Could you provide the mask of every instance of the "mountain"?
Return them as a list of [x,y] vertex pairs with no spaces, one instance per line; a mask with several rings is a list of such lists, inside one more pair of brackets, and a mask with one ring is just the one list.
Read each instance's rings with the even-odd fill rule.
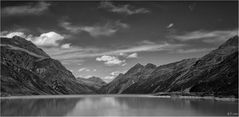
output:
[[157,66],[150,64],[145,66],[138,64],[133,67],[125,74],[121,74],[108,84],[104,86],[100,89],[103,93],[107,93],[142,94],[162,92],[174,92],[195,93],[199,93],[204,95],[227,96],[231,95],[237,97],[238,97],[238,42],[238,36],[234,36],[217,48],[206,55],[200,58],[185,59],[180,61],[155,67]]
[[140,82],[146,80],[151,73],[156,69],[156,66],[150,63],[145,66],[142,65],[138,63],[133,67],[126,73],[124,74],[120,74],[112,81],[108,84],[104,86],[99,90],[104,93],[121,93],[130,86],[137,82],[139,83]]
[[106,85],[106,82],[105,82],[100,78],[93,76],[94,77],[86,78],[82,78],[78,77],[77,80],[78,81],[81,83],[82,83],[87,86],[91,89],[95,91],[98,91],[102,86]]
[[88,87],[78,82],[71,72],[64,67],[59,61],[53,59],[42,50],[32,43],[28,41],[23,38],[16,36],[12,38],[1,38],[0,42],[1,48],[1,96],[14,95],[30,95],[53,94],[76,94],[95,93]]

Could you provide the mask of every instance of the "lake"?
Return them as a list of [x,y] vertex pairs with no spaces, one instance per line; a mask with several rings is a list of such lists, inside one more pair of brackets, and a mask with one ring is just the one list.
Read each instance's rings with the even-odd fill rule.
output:
[[234,115],[238,115],[238,101],[219,101],[208,99],[189,99],[169,98],[157,97],[153,96],[119,95],[110,95],[106,96],[102,95],[85,95],[78,96],[74,95],[72,96],[31,96],[21,97],[6,99],[1,98],[1,116],[178,116],[219,116]]

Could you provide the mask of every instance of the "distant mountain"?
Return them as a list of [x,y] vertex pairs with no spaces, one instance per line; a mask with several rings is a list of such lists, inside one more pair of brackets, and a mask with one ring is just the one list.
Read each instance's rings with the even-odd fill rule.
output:
[[42,50],[29,41],[17,36],[11,38],[1,38],[0,42],[1,50],[1,96],[10,95],[30,95],[53,94],[77,94],[94,93],[89,87],[83,84],[78,82],[71,72],[64,67],[59,61],[53,59]]
[[138,83],[147,79],[152,72],[156,69],[156,66],[152,64],[148,64],[145,66],[142,65],[138,63],[139,64],[137,64],[129,70],[128,71],[127,73],[123,74],[121,74],[108,84],[102,87],[101,90],[104,93],[121,93],[130,86],[137,82]]
[[187,92],[185,93],[199,92],[208,95],[217,95],[215,96],[224,95],[230,96],[228,95],[238,96],[238,36],[236,36],[231,38],[219,47],[208,54],[200,58],[196,59],[197,58],[188,59],[156,67],[156,66],[152,64],[148,64],[145,66],[138,64],[133,67],[125,74],[121,74],[108,84],[104,86],[100,89],[103,93],[115,93],[122,94],[120,93],[131,94],[142,94],[162,92]]
[[77,80],[78,81],[83,84],[87,86],[91,89],[95,91],[98,91],[102,86],[106,85],[106,81],[105,83],[101,78],[96,77],[92,76],[94,77],[86,78],[82,78],[78,77]]

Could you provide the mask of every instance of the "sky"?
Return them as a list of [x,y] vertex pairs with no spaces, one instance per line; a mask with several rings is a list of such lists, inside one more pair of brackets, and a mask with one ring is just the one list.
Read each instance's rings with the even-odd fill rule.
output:
[[41,48],[53,58],[58,60],[77,77],[88,78],[92,76],[97,76],[108,82],[112,80],[120,73],[124,73],[137,63],[144,65],[148,63],[152,63],[156,65],[161,65],[189,58],[196,58],[201,57],[217,47],[231,37],[238,34],[238,5],[237,1],[184,1],[149,1],[151,2],[143,1],[87,1],[43,1],[25,2],[1,1],[1,37],[7,37],[20,36],[32,42]]

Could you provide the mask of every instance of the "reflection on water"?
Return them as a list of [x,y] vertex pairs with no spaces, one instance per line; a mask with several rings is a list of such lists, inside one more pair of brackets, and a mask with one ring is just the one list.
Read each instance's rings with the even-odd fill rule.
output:
[[102,116],[110,115],[115,116],[125,115],[130,116],[147,116],[166,115],[173,116],[178,115],[182,116],[187,115],[197,115],[201,116],[206,115],[208,116],[213,115],[215,116],[231,114],[238,114],[238,105],[237,107],[238,102],[228,101],[223,101],[186,99],[170,99],[164,98],[142,97],[138,97],[106,96],[85,96],[87,97],[71,98],[55,98],[33,99],[1,99],[1,115],[16,116],[16,115],[21,116],[66,116],[81,115],[88,116],[86,115],[95,116],[99,115]]

